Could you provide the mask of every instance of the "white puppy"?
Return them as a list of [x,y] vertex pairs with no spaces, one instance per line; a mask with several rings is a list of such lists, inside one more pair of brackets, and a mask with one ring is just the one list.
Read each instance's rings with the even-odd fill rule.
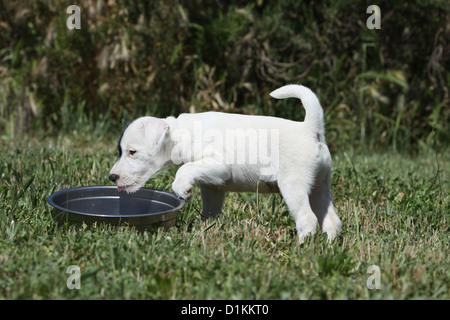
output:
[[331,168],[331,158],[324,136],[323,110],[315,94],[309,89],[300,85],[288,85],[274,91],[269,95],[278,99],[294,97],[301,100],[306,111],[305,122],[297,122],[274,117],[241,115],[210,112],[195,114],[181,114],[178,118],[170,117],[163,119],[148,117],[137,118],[125,129],[119,140],[119,159],[112,168],[109,178],[117,185],[119,191],[124,190],[129,193],[137,191],[154,173],[170,163],[182,164],[176,174],[175,180],[172,185],[174,191],[179,197],[189,200],[194,185],[200,185],[203,205],[202,217],[216,217],[221,211],[226,191],[270,193],[277,192],[281,193],[295,221],[300,243],[309,234],[315,232],[318,222],[330,241],[339,234],[341,222],[335,212],[332,201],[330,180]]

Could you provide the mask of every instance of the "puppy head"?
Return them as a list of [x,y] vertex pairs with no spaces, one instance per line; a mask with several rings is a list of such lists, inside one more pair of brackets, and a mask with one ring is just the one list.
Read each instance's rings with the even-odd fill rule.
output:
[[128,125],[119,139],[118,147],[119,153],[119,158],[113,167],[110,172],[109,179],[117,185],[119,191],[124,190],[128,193],[136,192],[154,173],[164,167],[171,160],[166,155],[165,145],[169,126],[164,120],[151,117],[143,117],[137,119]]

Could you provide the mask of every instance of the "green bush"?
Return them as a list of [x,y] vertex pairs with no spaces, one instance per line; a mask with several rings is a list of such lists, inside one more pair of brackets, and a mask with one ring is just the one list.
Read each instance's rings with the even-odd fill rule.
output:
[[83,1],[77,2],[81,9],[81,30],[67,30],[66,2],[54,0],[8,2],[0,0],[1,15],[0,34],[0,129],[9,136],[39,131],[70,130],[76,117],[81,116],[91,121],[106,119],[112,123],[120,123],[121,119],[146,114],[161,116],[186,112],[213,110],[253,114],[266,114],[301,120],[304,111],[295,101],[274,102],[267,94],[272,90],[287,83],[301,83],[312,88],[319,96],[326,113],[327,137],[333,150],[349,145],[415,151],[424,144],[440,149],[448,146],[449,100],[449,58],[448,54],[449,10],[445,1],[399,2],[378,1],[381,11],[381,30],[366,28],[368,2],[354,1],[225,1],[198,0],[186,2],[173,0],[96,2],[90,5]]

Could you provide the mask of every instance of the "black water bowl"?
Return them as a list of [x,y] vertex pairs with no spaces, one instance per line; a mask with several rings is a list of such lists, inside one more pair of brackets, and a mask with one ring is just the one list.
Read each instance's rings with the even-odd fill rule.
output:
[[50,205],[54,207],[53,214],[54,219],[60,222],[67,221],[77,223],[85,223],[89,225],[96,223],[106,223],[112,225],[126,225],[134,226],[138,229],[146,229],[149,227],[170,227],[175,225],[178,212],[184,206],[185,201],[179,198],[175,194],[165,191],[148,188],[142,188],[135,193],[129,194],[123,191],[119,192],[115,186],[88,186],[67,189],[56,192],[46,198]]

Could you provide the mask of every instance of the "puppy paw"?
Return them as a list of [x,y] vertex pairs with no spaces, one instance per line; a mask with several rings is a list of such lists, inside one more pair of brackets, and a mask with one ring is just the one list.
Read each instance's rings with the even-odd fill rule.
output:
[[178,197],[183,199],[187,201],[190,199],[193,186],[189,183],[181,179],[177,179],[172,183],[172,188],[174,192]]

